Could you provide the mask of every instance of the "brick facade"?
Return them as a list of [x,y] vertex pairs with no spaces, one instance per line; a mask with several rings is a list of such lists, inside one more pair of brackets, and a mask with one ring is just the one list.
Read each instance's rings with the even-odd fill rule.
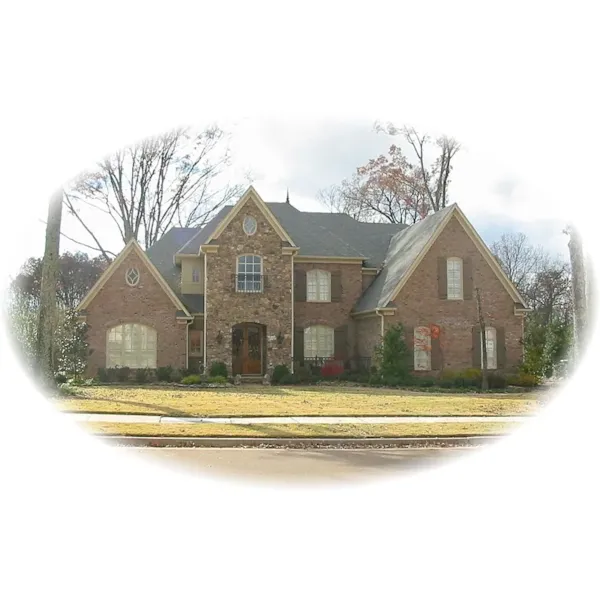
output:
[[[266,370],[270,370],[277,364],[291,365],[292,349],[292,256],[282,254],[282,240],[251,198],[228,225],[215,242],[219,246],[216,253],[207,253],[207,288],[205,296],[207,360],[209,365],[214,361],[224,361],[231,373],[232,357],[232,327],[237,324],[247,322],[257,323],[266,326],[267,343],[266,350]],[[260,255],[263,260],[263,273],[266,278],[264,293],[241,293],[235,291],[233,276],[236,272],[237,257],[246,254]],[[257,220],[257,232],[249,237],[243,232],[243,220],[248,214]],[[280,334],[284,337],[281,344],[275,338]],[[220,332],[221,340],[216,339]]]
[[[106,338],[108,329],[116,325],[127,323],[137,323],[153,327],[157,332],[157,366],[171,366],[184,369],[186,361],[186,325],[176,321],[176,307],[138,255],[132,250],[118,267],[93,299],[87,309],[88,338],[89,346],[92,351],[88,361],[87,373],[91,376],[95,375],[98,369],[106,366]],[[140,283],[135,287],[129,286],[125,280],[125,275],[129,267],[138,268],[140,275]]]
[[[381,317],[377,315],[354,319],[351,315],[353,307],[375,275],[363,272],[360,264],[292,262],[292,256],[283,254],[282,249],[285,244],[251,197],[213,243],[218,246],[215,252],[206,253],[207,287],[205,291],[206,359],[208,366],[214,361],[223,361],[232,372],[232,328],[238,323],[256,323],[264,326],[266,334],[264,370],[271,371],[276,364],[292,364],[294,330],[316,324],[326,325],[336,329],[347,325],[347,358],[372,357],[374,348],[381,342]],[[438,291],[438,258],[453,256],[470,259],[474,287],[480,287],[486,325],[504,328],[507,370],[515,368],[522,359],[523,318],[514,315],[514,301],[454,216],[394,301],[398,312],[384,317],[384,327],[400,322],[408,328],[433,324],[440,326],[443,368],[455,370],[472,366],[472,327],[477,324],[477,300],[441,300]],[[88,337],[92,350],[87,371],[93,374],[106,363],[106,332],[112,326],[123,323],[139,323],[153,327],[157,332],[157,366],[186,367],[186,323],[175,320],[176,307],[136,253],[131,251],[87,307]],[[293,272],[321,269],[339,274],[341,285],[341,299],[331,303],[293,302]],[[262,257],[265,285],[262,293],[243,293],[234,291],[237,256],[253,253]],[[137,288],[125,284],[125,271],[133,265],[139,269],[142,278]],[[243,220],[248,215],[254,216],[258,224],[256,233],[248,237],[243,230]]]
[[477,307],[475,295],[469,300],[443,300],[438,298],[437,262],[439,257],[450,257],[471,258],[473,286],[481,289],[482,305],[486,326],[503,327],[505,332],[506,370],[516,369],[522,358],[523,317],[514,315],[514,302],[503,285],[467,234],[457,219],[453,217],[439,236],[415,271],[394,301],[398,308],[395,315],[385,317],[385,327],[398,322],[410,328],[435,324],[441,327],[440,341],[444,369],[455,370],[473,367],[472,353],[473,349],[472,328],[478,324]]

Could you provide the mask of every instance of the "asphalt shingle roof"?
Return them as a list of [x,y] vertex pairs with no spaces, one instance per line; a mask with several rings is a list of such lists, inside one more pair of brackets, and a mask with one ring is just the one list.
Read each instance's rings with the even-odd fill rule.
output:
[[[386,307],[390,303],[393,291],[448,212],[450,207],[429,216],[413,226],[385,223],[365,223],[357,221],[348,215],[335,213],[304,212],[287,203],[266,203],[296,245],[300,247],[299,256],[322,256],[362,258],[366,267],[383,268],[357,303],[354,310],[360,312]],[[172,228],[145,253],[190,312],[204,312],[204,295],[181,293],[181,271],[174,261],[175,254],[198,254],[202,246],[234,206],[225,206],[202,228]]]

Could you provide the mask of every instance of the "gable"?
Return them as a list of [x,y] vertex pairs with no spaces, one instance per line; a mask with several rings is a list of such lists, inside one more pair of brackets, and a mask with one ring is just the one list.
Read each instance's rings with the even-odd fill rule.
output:
[[205,245],[217,241],[221,235],[237,217],[248,203],[256,207],[269,225],[275,231],[282,241],[287,243],[292,247],[296,245],[266,204],[251,185],[234,207],[230,209],[215,229],[206,239],[203,243]]
[[[77,311],[85,310],[101,291],[106,288],[116,290],[128,287],[125,281],[125,273],[129,266],[134,266],[140,270],[140,275],[144,274],[145,278],[148,278],[164,292],[177,310],[183,311],[185,315],[189,316],[189,312],[163,278],[158,270],[152,263],[135,240],[131,240],[124,248],[98,280],[78,306]],[[144,286],[141,281],[140,286]]]
[[[485,244],[457,205],[454,204],[438,212],[430,215],[418,223],[396,234],[391,240],[383,269],[355,305],[355,313],[366,312],[391,306],[412,275],[421,267],[422,262],[436,241],[451,224],[452,229],[443,238],[450,240],[454,237],[463,248],[468,247],[470,251],[480,258],[490,270],[514,303],[520,304],[525,307],[526,303],[514,285],[508,278]],[[450,242],[448,253],[453,247]],[[451,252],[445,256],[454,256]]]

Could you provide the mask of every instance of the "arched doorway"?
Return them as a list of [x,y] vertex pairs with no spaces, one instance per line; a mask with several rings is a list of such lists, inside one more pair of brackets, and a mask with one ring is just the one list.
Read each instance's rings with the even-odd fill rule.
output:
[[232,326],[232,371],[233,375],[262,375],[264,372],[264,366],[266,362],[266,326],[256,323],[241,323]]

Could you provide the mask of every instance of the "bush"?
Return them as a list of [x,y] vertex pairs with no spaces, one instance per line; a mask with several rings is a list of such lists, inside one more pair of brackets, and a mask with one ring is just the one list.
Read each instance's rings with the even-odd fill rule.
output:
[[56,373],[54,377],[55,382],[57,385],[66,384],[67,382],[67,376],[63,373]]
[[313,374],[309,367],[305,366],[297,366],[295,369],[294,375],[296,379],[296,383],[305,382],[310,382],[314,380]]
[[192,374],[186,376],[181,379],[181,383],[185,385],[194,385],[199,384],[203,382],[203,377],[197,374]]
[[505,389],[507,384],[507,380],[505,376],[501,373],[493,372],[488,372],[488,385],[489,389]]
[[220,384],[224,384],[228,382],[228,378],[220,375],[217,376],[211,377],[210,376],[207,380],[208,383]]
[[279,382],[280,385],[292,385],[300,383],[301,381],[297,374],[288,373],[281,378]]
[[507,384],[510,385],[522,387],[537,387],[540,383],[540,377],[534,374],[530,373],[523,372],[518,374],[511,376],[507,378]]
[[169,382],[174,380],[172,378],[173,374],[173,369],[171,365],[167,366],[159,367],[156,370],[156,376],[158,381]]
[[339,361],[332,360],[327,362],[321,367],[320,374],[324,377],[329,378],[338,377],[344,372],[344,368],[343,364]]
[[177,383],[182,382],[181,381],[184,376],[180,370],[174,369],[171,373],[170,377],[170,381],[174,383]]
[[420,387],[432,387],[436,386],[437,382],[436,378],[427,376],[423,377],[415,377],[411,383],[413,385]]
[[404,329],[401,324],[397,324],[388,329],[385,333],[382,343],[376,350],[376,356],[380,366],[381,375],[385,377],[396,377],[404,380],[408,375],[410,371],[410,352],[405,338]]
[[285,364],[275,365],[271,378],[271,382],[274,384],[280,383],[282,378],[290,374],[289,368]]
[[116,368],[116,381],[121,382],[125,382],[129,380],[131,374],[131,370],[130,367],[123,366],[125,367],[120,367]]
[[228,375],[227,368],[224,362],[220,361],[212,363],[210,367],[209,374],[212,377],[223,376],[221,377],[227,378]]
[[135,379],[137,383],[146,383],[152,379],[152,369],[146,368],[140,368],[135,370]]
[[403,379],[397,376],[383,375],[381,379],[383,384],[387,387],[398,387],[403,384]]

